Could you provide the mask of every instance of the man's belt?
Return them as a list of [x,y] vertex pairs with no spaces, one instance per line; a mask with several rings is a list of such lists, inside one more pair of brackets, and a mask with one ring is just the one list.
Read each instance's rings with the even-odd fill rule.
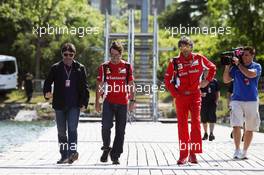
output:
[[187,90],[180,90],[182,91],[177,91],[177,93],[179,93],[181,95],[190,95],[198,93],[200,93],[200,90],[189,91]]

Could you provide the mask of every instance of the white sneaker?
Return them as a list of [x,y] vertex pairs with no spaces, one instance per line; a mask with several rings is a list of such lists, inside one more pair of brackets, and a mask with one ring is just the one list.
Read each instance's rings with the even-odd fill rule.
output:
[[238,149],[239,150],[235,150],[233,157],[233,159],[240,159],[241,155],[241,151]]
[[244,160],[248,159],[247,155],[247,151],[245,151],[243,150],[240,154],[240,155],[239,159]]

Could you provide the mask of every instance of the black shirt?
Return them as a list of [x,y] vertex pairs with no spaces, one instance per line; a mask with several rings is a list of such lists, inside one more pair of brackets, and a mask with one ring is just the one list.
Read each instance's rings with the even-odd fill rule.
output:
[[216,79],[213,79],[205,88],[201,88],[202,96],[202,103],[215,103],[216,99],[216,92],[220,90],[218,82]]
[[72,72],[70,77],[70,88],[69,86],[67,90],[65,86],[65,85],[67,77],[65,70],[63,61],[60,61],[60,62],[53,64],[50,70],[47,78],[44,83],[44,87],[43,90],[44,96],[47,92],[51,92],[51,86],[53,82],[54,84],[54,88],[52,105],[54,109],[65,109],[65,107],[72,106],[76,106],[81,107],[83,106],[87,107],[89,99],[89,95],[87,79],[85,67],[77,61],[73,61],[72,66]]

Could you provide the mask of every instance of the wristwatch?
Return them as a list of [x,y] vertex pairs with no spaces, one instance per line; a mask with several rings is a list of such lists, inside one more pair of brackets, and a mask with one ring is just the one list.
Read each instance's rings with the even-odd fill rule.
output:
[[132,102],[136,102],[136,100],[135,99],[131,99],[128,101]]

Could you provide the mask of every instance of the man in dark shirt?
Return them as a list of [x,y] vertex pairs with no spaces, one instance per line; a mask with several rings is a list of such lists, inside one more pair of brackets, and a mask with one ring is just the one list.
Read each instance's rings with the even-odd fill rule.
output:
[[27,101],[25,102],[29,103],[31,100],[33,93],[33,76],[32,74],[28,72],[29,73],[26,73],[23,83],[22,87],[23,86],[24,87],[27,98]]
[[[87,107],[89,99],[89,95],[88,86],[86,78],[86,71],[84,66],[78,62],[73,59],[76,53],[76,50],[73,44],[69,43],[65,43],[62,48],[61,52],[64,60],[54,64],[51,68],[48,76],[46,80],[45,80],[43,92],[46,99],[54,98],[52,104],[56,114],[56,119],[58,134],[58,139],[60,148],[61,158],[57,163],[59,164],[66,163],[72,163],[78,159],[79,155],[77,151],[77,130],[79,118],[80,110],[82,111]],[[54,91],[52,95],[51,91],[51,86],[54,82]]]
[[213,79],[206,87],[202,88],[201,89],[202,96],[201,115],[201,121],[203,125],[204,131],[204,135],[202,139],[203,140],[207,140],[208,138],[207,127],[208,129],[208,124],[209,122],[210,133],[209,137],[209,141],[213,141],[215,138],[214,133],[213,135],[214,126],[216,122],[216,109],[220,95],[220,92],[219,85],[216,79]]

